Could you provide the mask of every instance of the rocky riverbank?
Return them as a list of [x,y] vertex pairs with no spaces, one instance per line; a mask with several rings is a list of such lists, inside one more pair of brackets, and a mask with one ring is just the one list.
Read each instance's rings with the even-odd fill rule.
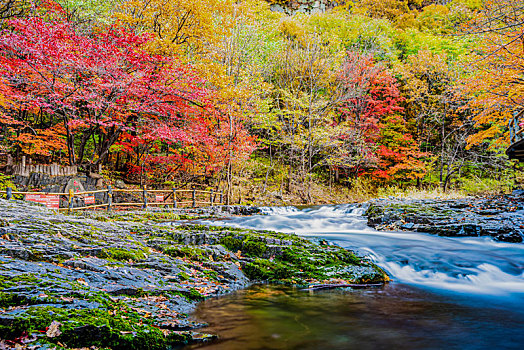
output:
[[509,195],[475,198],[471,197],[467,198],[450,200],[413,200],[383,199],[371,201],[365,214],[368,219],[368,225],[378,230],[388,230],[395,231],[399,230],[425,232],[438,235],[455,237],[464,236],[490,236],[499,241],[519,243],[523,241],[524,235],[524,191],[516,191]]
[[214,339],[214,335],[198,333],[199,324],[187,317],[201,299],[228,293],[258,281],[267,281],[314,287],[319,284],[382,283],[389,279],[378,267],[347,250],[321,242],[317,243],[288,234],[204,226],[191,223],[191,219],[228,216],[232,213],[244,213],[245,208],[236,208],[167,212],[147,212],[91,213],[71,215],[56,215],[42,207],[25,202],[0,200],[0,348],[73,348],[84,347],[122,349],[161,349]]

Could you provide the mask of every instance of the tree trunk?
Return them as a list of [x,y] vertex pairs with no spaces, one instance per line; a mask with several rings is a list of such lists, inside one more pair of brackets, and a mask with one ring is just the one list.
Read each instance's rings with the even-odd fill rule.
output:
[[80,144],[78,150],[78,162],[80,165],[83,161],[84,156],[85,152],[85,148],[88,141],[91,136],[94,132],[94,129],[90,129],[82,135]]
[[66,116],[64,119],[64,124],[66,131],[66,142],[68,150],[68,154],[69,164],[71,165],[75,165],[76,163],[75,155],[74,140],[74,135],[72,134],[68,124],[68,119]]
[[121,133],[121,129],[116,129],[116,131],[113,127],[111,130],[112,132],[105,137],[104,141],[100,143],[99,155],[99,159],[94,163],[96,164],[105,164],[107,161],[109,154],[110,147],[117,141]]
[[233,118],[231,114],[229,112],[229,146],[228,144],[229,152],[228,163],[227,170],[228,168],[227,175],[227,205],[230,205],[232,193],[232,162],[233,152],[232,148],[233,126]]

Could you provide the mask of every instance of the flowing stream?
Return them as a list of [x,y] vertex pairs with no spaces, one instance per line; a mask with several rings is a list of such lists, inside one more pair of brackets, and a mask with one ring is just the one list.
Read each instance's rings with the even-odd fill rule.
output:
[[264,215],[233,218],[220,223],[228,226],[296,233],[301,236],[321,238],[368,256],[391,276],[393,282],[383,288],[355,291],[330,291],[310,292],[279,286],[256,286],[229,296],[205,301],[195,315],[211,325],[205,330],[219,334],[221,341],[202,347],[206,349],[392,349],[524,349],[524,244],[499,243],[487,238],[449,238],[410,232],[380,232],[368,227],[362,214],[364,209],[354,205],[312,207],[302,210],[292,207],[264,209]]

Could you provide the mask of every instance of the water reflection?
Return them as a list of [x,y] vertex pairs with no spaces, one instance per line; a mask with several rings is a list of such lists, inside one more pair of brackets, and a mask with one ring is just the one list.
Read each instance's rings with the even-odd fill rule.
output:
[[203,349],[357,349],[447,349],[520,349],[524,343],[522,328],[524,321],[524,314],[487,307],[481,309],[471,306],[458,305],[453,300],[405,285],[393,284],[376,290],[308,292],[281,286],[256,286],[232,295],[206,301],[201,304],[195,315],[211,325],[202,331],[220,334],[220,341],[199,347]]
[[353,205],[340,205],[336,206],[324,206],[299,210],[293,207],[275,208],[266,208],[267,215],[256,215],[248,217],[237,217],[219,223],[228,226],[272,230],[284,232],[295,232],[301,236],[321,238],[330,242],[352,249],[369,256],[398,282],[444,292],[455,292],[461,294],[479,294],[499,296],[498,302],[518,302],[524,305],[524,244],[496,242],[486,237],[449,238],[414,232],[378,232],[367,226],[367,220],[362,215],[364,208]]
[[524,245],[495,242],[487,237],[448,238],[419,233],[395,232],[378,232],[368,227],[365,219],[361,215],[364,209],[353,205],[319,207],[302,210],[295,208],[267,208],[267,215],[234,218],[220,223],[228,226],[291,232],[308,237],[318,237],[369,256],[392,276],[395,282],[376,290],[306,292],[290,288],[270,286],[256,286],[229,296],[206,301],[199,307],[196,316],[211,325],[206,331],[221,336],[220,342],[202,346],[203,349],[359,349],[524,349]]

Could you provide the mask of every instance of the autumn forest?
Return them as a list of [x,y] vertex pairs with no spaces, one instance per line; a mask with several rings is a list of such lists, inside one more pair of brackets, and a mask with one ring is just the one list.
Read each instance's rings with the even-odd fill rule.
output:
[[519,165],[503,154],[509,144],[509,123],[524,106],[524,4],[518,0],[403,0],[319,1],[249,0],[55,0],[1,0],[0,11],[0,159],[26,157],[43,164],[76,165],[84,171],[100,172],[109,179],[122,179],[126,184],[156,187],[197,185],[224,189],[232,202],[252,203],[266,198],[270,204],[276,197],[298,203],[323,203],[332,192],[343,192],[353,196],[409,189],[451,191],[497,190],[512,186],[519,176]]

